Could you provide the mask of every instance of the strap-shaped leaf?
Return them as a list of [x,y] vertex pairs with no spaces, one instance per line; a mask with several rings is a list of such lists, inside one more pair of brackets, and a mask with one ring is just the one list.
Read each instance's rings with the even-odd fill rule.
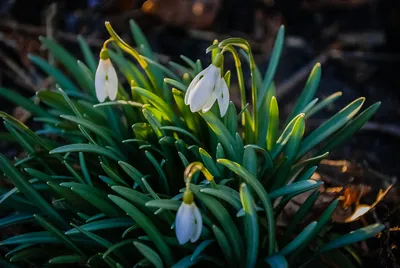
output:
[[235,261],[235,257],[232,248],[233,245],[229,242],[226,236],[222,230],[215,225],[213,225],[212,228],[212,230],[220,247],[220,248],[222,251],[226,261],[227,261],[230,267],[234,267],[235,266],[234,259]]
[[74,255],[61,255],[63,256],[59,256],[52,258],[48,261],[50,265],[51,264],[55,265],[68,264],[85,264],[88,259],[88,258],[84,256]]
[[327,138],[336,131],[346,124],[361,108],[366,98],[359,98],[348,105],[340,111],[334,116],[324,123],[305,138],[301,144],[297,155],[297,159],[301,157],[315,146]]
[[245,183],[242,183],[240,187],[240,197],[243,208],[244,214],[245,212],[244,218],[245,222],[244,226],[246,239],[246,267],[254,267],[257,260],[259,243],[259,233],[258,220],[255,202],[248,187]]
[[345,246],[361,241],[374,237],[384,229],[386,227],[382,224],[378,223],[376,223],[354,231],[335,239],[332,241],[322,246],[319,250],[319,252],[324,252]]
[[59,154],[63,153],[80,152],[94,153],[100,155],[107,157],[114,160],[118,162],[119,161],[121,160],[119,156],[118,156],[113,152],[109,150],[99,146],[91,144],[71,144],[69,145],[61,146],[50,151],[49,154]]
[[[95,221],[90,222],[86,224],[80,226],[82,229],[90,232],[95,231],[119,228],[131,226],[134,222],[131,218],[125,217],[121,218],[114,218]],[[73,228],[65,232],[65,235],[73,235],[81,233],[75,228]]]
[[59,224],[64,227],[68,226],[65,221],[54,209],[35,189],[22,175],[16,168],[11,165],[11,164],[3,154],[0,154],[0,168],[6,175],[10,180],[12,180],[15,185],[30,201],[38,207],[46,214]]
[[234,162],[227,159],[218,159],[217,162],[225,166],[235,173],[247,182],[254,190],[262,202],[265,210],[267,220],[268,236],[267,234],[268,240],[268,255],[272,255],[275,251],[275,224],[273,210],[269,197],[263,186],[261,184],[253,175],[244,168],[237,163]]
[[114,195],[109,195],[109,198],[129,215],[146,233],[156,246],[160,252],[163,259],[168,266],[173,265],[174,261],[173,255],[170,249],[163,239],[163,236],[159,232],[150,219],[148,218],[134,206],[125,200],[121,198]]
[[258,101],[257,104],[257,110],[259,110],[263,103],[267,92],[268,87],[269,87],[273,80],[279,61],[280,56],[282,51],[284,39],[285,29],[283,25],[281,25],[276,38],[275,41],[274,46],[270,55],[269,64],[264,77],[263,84],[259,91]]
[[296,194],[296,195],[316,188],[322,185],[323,183],[322,181],[308,180],[304,181],[300,181],[292,183],[286,186],[276,190],[269,193],[269,197],[272,199],[275,199],[281,196]]
[[190,188],[196,197],[204,203],[204,204],[212,213],[217,219],[226,233],[227,238],[232,246],[232,249],[235,255],[234,259],[239,262],[243,261],[243,252],[244,252],[242,240],[239,232],[231,217],[225,208],[213,197],[209,195],[204,194],[200,192],[200,188],[198,186],[191,184]]
[[34,217],[42,227],[53,235],[63,243],[69,248],[77,253],[81,255],[85,255],[84,254],[75,243],[70,240],[65,234],[52,224],[49,222],[44,218],[39,215],[35,214]]
[[84,38],[80,35],[78,35],[77,38],[79,45],[85,60],[87,66],[90,68],[91,72],[95,73],[97,68],[97,66],[95,58],[93,55],[92,51],[91,51],[89,46]]
[[321,65],[320,63],[316,63],[310,73],[305,86],[294,107],[292,111],[287,120],[288,121],[290,121],[293,117],[302,112],[305,114],[304,109],[312,100],[318,87],[321,77]]
[[352,120],[344,127],[333,136],[321,150],[321,152],[325,152],[335,148],[351,138],[367,121],[369,121],[379,108],[381,104],[379,101],[366,109],[355,118]]
[[237,156],[233,148],[237,147],[236,146],[236,142],[234,138],[220,120],[210,111],[206,113],[200,113],[200,114],[219,139],[224,148],[231,158],[237,160]]
[[281,250],[280,250],[279,254],[284,255],[288,255],[295,250],[306,240],[311,236],[313,232],[317,225],[317,222],[315,221],[313,222],[312,222],[302,230],[300,234],[293,240]]
[[22,107],[36,116],[45,117],[51,117],[51,115],[46,111],[32,101],[24,97],[15,91],[6,89],[7,88],[0,88],[0,96],[12,102],[17,105]]
[[39,57],[34,55],[28,54],[28,59],[43,70],[46,73],[54,79],[60,86],[66,90],[77,92],[79,91],[78,87],[68,78],[63,73],[43,59]]
[[156,252],[152,249],[146,245],[142,243],[136,241],[132,243],[134,244],[134,245],[139,251],[141,253],[157,268],[161,268],[164,267],[161,259],[157,252]]

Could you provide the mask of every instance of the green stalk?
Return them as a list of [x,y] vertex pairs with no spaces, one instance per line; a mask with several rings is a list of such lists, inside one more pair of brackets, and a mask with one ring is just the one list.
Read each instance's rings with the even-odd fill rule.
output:
[[108,31],[110,35],[118,46],[124,51],[129,54],[136,59],[145,72],[146,74],[149,78],[152,85],[154,89],[157,89],[157,84],[155,79],[154,76],[149,69],[149,65],[147,63],[140,55],[137,51],[130,46],[115,32],[110,23],[110,22],[106,21],[105,24],[106,28]]
[[[241,110],[243,110],[247,103],[246,96],[244,78],[240,59],[238,54],[234,48],[230,45],[228,45],[223,49],[222,54],[225,50],[228,51],[232,54],[235,62],[236,72],[237,72],[239,88],[241,97]],[[242,126],[245,126],[245,113],[242,113],[241,118],[242,122]]]

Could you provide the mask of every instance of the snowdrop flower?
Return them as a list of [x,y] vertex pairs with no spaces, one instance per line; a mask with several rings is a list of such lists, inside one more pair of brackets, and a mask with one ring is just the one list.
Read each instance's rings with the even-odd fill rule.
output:
[[96,71],[95,78],[95,83],[96,95],[99,102],[104,102],[108,96],[110,100],[115,100],[117,95],[118,87],[118,78],[115,70],[110,60],[107,49],[103,48],[100,53],[100,58],[98,67]]
[[194,77],[188,88],[186,92],[185,99],[185,104],[190,106],[190,110],[193,112],[197,112],[201,110],[204,113],[210,110],[216,100],[218,101],[220,114],[222,118],[227,111],[229,103],[229,92],[228,87],[223,77],[221,77],[221,67],[223,63],[223,54],[217,54],[213,61],[213,63]]
[[193,243],[197,241],[201,235],[202,227],[202,220],[200,212],[198,208],[194,202],[193,194],[188,188],[183,195],[183,201],[177,213],[175,221],[175,226],[176,234],[179,244],[183,245],[189,241],[189,240]]

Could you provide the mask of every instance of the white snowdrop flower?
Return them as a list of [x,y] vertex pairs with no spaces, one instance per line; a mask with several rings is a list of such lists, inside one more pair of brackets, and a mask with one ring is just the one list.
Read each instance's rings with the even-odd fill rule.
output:
[[111,100],[115,100],[117,96],[118,88],[118,78],[115,69],[112,64],[109,57],[107,49],[102,49],[100,53],[100,58],[98,67],[96,71],[95,78],[95,83],[96,95],[99,102],[104,102],[107,97]]
[[193,200],[193,194],[187,189],[184,194],[183,201],[176,215],[175,224],[176,235],[179,243],[182,245],[186,243],[190,240],[192,243],[196,242],[199,238],[201,234],[202,228],[202,220],[200,212]]
[[201,110],[204,113],[210,110],[216,100],[218,101],[221,118],[225,115],[229,105],[229,92],[228,87],[223,77],[221,77],[221,67],[223,63],[223,55],[218,53],[212,64],[198,74],[194,78],[188,87],[186,92],[185,99],[185,104],[190,106],[190,110],[193,112],[197,112]]

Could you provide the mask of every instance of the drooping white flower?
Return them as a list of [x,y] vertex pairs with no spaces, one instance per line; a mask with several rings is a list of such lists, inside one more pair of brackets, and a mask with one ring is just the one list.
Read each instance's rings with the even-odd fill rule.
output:
[[223,60],[223,56],[220,54],[218,54],[212,64],[198,74],[194,78],[188,87],[186,92],[185,99],[185,104],[190,106],[190,110],[193,112],[197,112],[201,110],[204,113],[210,110],[216,100],[218,101],[220,114],[222,118],[228,109],[229,101],[229,92],[228,87],[223,77],[221,77],[221,67]]
[[[202,218],[199,210],[193,200],[192,192],[186,192],[185,191],[184,200],[178,210],[175,221],[175,226],[176,234],[179,244],[183,245],[189,241],[189,240],[193,243],[197,241],[201,235],[202,227]],[[185,199],[185,195],[188,193],[192,196]]]
[[98,67],[96,71],[95,79],[95,83],[96,95],[99,102],[104,102],[107,97],[111,100],[115,100],[117,95],[118,89],[118,78],[115,69],[112,64],[109,57],[107,49],[103,49],[100,53],[100,58]]

